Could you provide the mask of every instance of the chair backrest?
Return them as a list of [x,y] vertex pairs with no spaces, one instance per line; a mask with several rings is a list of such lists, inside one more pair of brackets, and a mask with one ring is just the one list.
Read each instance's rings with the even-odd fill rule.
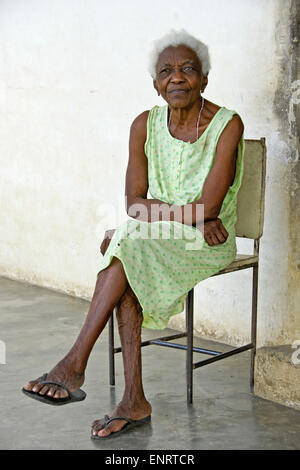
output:
[[263,232],[264,210],[265,183],[266,165],[266,154],[265,137],[259,140],[245,139],[244,170],[242,182],[237,197],[237,212],[236,237],[244,237],[253,239],[257,239],[261,237]]

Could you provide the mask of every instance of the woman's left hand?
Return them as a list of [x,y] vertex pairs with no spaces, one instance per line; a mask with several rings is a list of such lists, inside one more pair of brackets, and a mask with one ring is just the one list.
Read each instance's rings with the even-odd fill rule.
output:
[[228,237],[228,233],[222,223],[221,219],[217,218],[216,219],[210,220],[204,222],[204,237],[209,246],[212,246],[224,243],[227,239]]

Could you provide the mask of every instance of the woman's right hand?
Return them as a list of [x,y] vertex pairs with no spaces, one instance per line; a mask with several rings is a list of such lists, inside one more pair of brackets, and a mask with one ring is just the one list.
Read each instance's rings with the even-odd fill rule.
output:
[[210,220],[204,222],[204,237],[209,246],[212,246],[224,243],[227,239],[228,237],[228,233],[224,226],[223,225],[221,219],[217,218],[216,219]]
[[110,229],[112,230],[107,230],[105,233],[104,238],[100,246],[100,250],[102,254],[103,255],[104,255],[110,243],[110,241],[115,231],[115,229]]

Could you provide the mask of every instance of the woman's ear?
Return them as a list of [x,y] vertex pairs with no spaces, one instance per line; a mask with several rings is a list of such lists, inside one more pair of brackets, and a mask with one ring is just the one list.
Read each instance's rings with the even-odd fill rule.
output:
[[208,83],[208,74],[204,77],[203,78],[201,89],[201,92],[205,92],[204,91]]
[[160,96],[160,92],[158,87],[157,84],[156,80],[153,80],[153,85],[155,89],[157,92],[158,96]]

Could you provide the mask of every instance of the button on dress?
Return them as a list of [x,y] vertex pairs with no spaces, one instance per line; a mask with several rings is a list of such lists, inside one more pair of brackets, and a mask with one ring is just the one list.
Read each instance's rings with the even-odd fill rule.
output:
[[[245,143],[243,134],[238,145],[235,178],[224,199],[219,216],[229,235],[225,243],[213,246],[209,246],[198,228],[177,222],[161,221],[148,223],[131,218],[118,226],[100,263],[100,272],[109,266],[114,256],[122,262],[128,282],[138,299],[143,311],[143,328],[162,329],[167,327],[170,317],[183,311],[185,298],[190,290],[201,281],[220,271],[227,266],[235,259],[236,253],[235,225],[236,221],[237,195],[242,180]],[[228,123],[237,112],[222,106],[213,117],[208,126],[196,142],[190,143],[174,138],[168,131],[168,105],[153,107],[149,112],[147,124],[147,137],[144,150],[148,160],[148,172],[149,192],[152,198],[177,206],[188,204],[200,198],[205,180],[213,165],[219,137]]]

